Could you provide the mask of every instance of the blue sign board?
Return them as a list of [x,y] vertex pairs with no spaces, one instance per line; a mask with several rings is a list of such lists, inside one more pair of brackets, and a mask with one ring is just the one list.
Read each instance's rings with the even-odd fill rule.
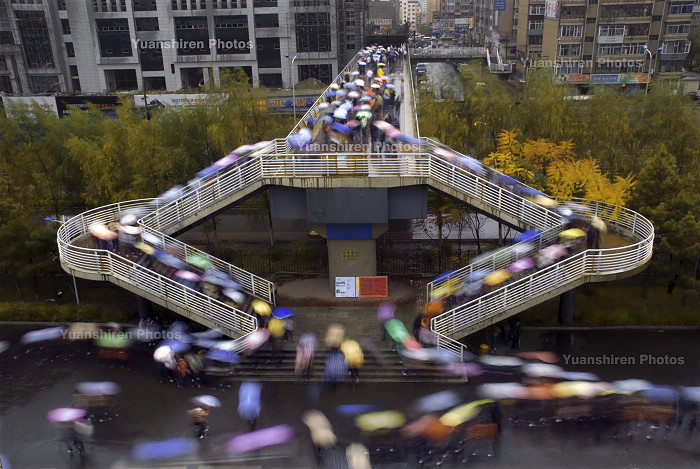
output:
[[494,0],[494,11],[505,11],[506,9],[506,0]]
[[610,84],[616,84],[618,81],[618,74],[609,74],[605,75],[597,74],[592,76],[591,74],[590,83],[594,83],[603,84],[605,83]]
[[327,239],[372,239],[372,224],[366,223],[368,224],[334,223],[327,223]]

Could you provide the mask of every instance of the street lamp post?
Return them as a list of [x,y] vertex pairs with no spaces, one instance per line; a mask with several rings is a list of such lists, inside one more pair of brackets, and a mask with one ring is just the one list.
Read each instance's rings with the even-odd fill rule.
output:
[[649,65],[646,84],[645,87],[645,99],[646,101],[646,96],[648,92],[648,86],[650,81],[651,75],[653,57],[657,54],[656,53],[662,50],[662,46],[658,48],[657,52],[656,52],[652,54],[652,53],[646,44],[643,47],[645,54],[649,54]]
[[[299,57],[299,53],[296,53],[294,57],[290,60],[289,64],[289,68],[290,80],[292,84],[293,102],[293,111],[295,126],[297,122],[296,110],[295,87],[293,76],[293,65],[295,60]],[[285,53],[285,57],[289,59],[289,55]]]

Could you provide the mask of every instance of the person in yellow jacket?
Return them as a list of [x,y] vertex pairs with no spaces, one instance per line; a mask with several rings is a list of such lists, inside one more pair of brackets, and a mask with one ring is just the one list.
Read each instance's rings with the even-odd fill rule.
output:
[[359,368],[364,364],[364,356],[361,347],[358,342],[351,340],[345,340],[340,347],[341,352],[343,353],[351,376],[354,382],[359,382]]

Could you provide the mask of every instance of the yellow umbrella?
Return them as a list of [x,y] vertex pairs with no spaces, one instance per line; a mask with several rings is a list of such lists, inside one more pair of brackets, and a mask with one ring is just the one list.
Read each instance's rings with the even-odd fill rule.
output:
[[483,278],[483,283],[487,285],[492,286],[497,285],[503,282],[512,276],[511,272],[505,269],[500,269],[495,271]]
[[253,310],[258,314],[262,316],[270,316],[272,311],[271,307],[267,303],[262,301],[258,299],[254,299],[251,303]]
[[561,232],[559,235],[563,238],[568,238],[573,239],[582,237],[586,236],[586,233],[582,230],[577,228],[573,228]]
[[340,349],[344,355],[348,366],[353,367],[359,367],[363,365],[364,360],[364,356],[361,348],[359,343],[353,340],[346,340],[341,344]]
[[598,230],[602,233],[606,233],[607,231],[607,227],[604,221],[600,218],[596,216],[595,215],[591,221],[591,226]]
[[535,203],[547,208],[553,208],[557,206],[557,202],[555,200],[545,196],[541,195],[540,195],[533,198],[532,201]]
[[151,246],[142,242],[138,242],[134,244],[134,247],[149,255],[151,255],[154,253],[155,249]]
[[268,327],[267,328],[270,334],[274,337],[278,338],[283,336],[285,332],[285,323],[283,320],[275,318],[271,318],[268,323]]
[[395,428],[404,425],[406,422],[406,417],[404,413],[395,410],[393,411],[387,411],[373,412],[361,415],[355,418],[355,423],[361,430],[369,432],[386,428]]
[[451,296],[461,285],[461,281],[458,279],[453,277],[448,280],[442,284],[437,288],[433,290],[432,295],[433,300],[439,298]]
[[442,424],[453,427],[459,425],[472,419],[478,415],[481,411],[480,406],[484,404],[495,402],[490,399],[483,399],[481,400],[477,400],[454,408],[450,410],[442,416],[439,419]]

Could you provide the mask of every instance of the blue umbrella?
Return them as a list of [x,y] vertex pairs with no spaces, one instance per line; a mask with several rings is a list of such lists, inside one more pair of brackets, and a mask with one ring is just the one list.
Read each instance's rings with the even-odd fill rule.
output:
[[371,97],[367,96],[364,96],[360,98],[360,102],[364,103],[369,102],[371,101]]
[[492,272],[488,269],[479,269],[472,272],[468,275],[466,277],[467,281],[472,282],[476,282],[482,279],[491,273]]
[[236,352],[224,350],[211,350],[205,354],[205,357],[218,361],[233,364],[240,362],[240,357]]
[[272,312],[272,317],[275,318],[280,319],[284,319],[294,315],[294,313],[291,309],[280,307],[276,307]]
[[141,461],[148,460],[169,458],[191,454],[199,449],[199,445],[193,439],[185,438],[179,438],[164,441],[144,443],[134,446],[132,453],[133,458]]
[[336,92],[332,91],[330,91],[325,95],[328,97],[332,97],[336,96]]
[[671,403],[675,402],[680,398],[680,394],[674,387],[668,386],[655,385],[641,391],[641,394],[652,402]]
[[183,192],[184,186],[180,185],[176,185],[156,198],[156,202],[162,204],[166,204],[182,196]]
[[4,469],[12,469],[8,460],[4,455],[0,454],[0,467]]
[[81,382],[76,385],[76,391],[81,394],[93,396],[106,395],[118,395],[121,389],[117,383],[108,381],[102,382]]
[[258,417],[261,411],[261,399],[260,399],[262,384],[258,382],[250,381],[244,381],[239,388],[239,405],[237,410],[240,417],[246,420],[252,420]]
[[286,139],[288,146],[294,149],[300,149],[306,146],[310,142],[308,142],[301,136],[297,134],[294,134],[289,136]]
[[159,343],[158,346],[167,346],[175,353],[181,354],[189,350],[190,346],[188,343],[183,342],[175,340],[166,340]]
[[485,172],[485,169],[482,163],[478,160],[474,158],[467,156],[462,155],[457,158],[459,164],[468,169],[482,176]]
[[499,174],[497,177],[499,182],[509,185],[517,185],[521,184],[520,181],[513,177],[508,175],[503,174]]
[[434,283],[440,283],[445,281],[452,277],[455,273],[455,271],[454,270],[450,270],[437,276],[433,280]]
[[523,184],[519,184],[516,190],[521,196],[530,197],[534,197],[543,196],[545,195],[541,192],[535,189]]
[[418,138],[408,136],[403,134],[400,134],[394,138],[397,140],[406,143],[416,145],[420,145],[424,144],[424,141]]
[[221,170],[221,166],[215,165],[213,165],[203,169],[196,173],[196,176],[203,179],[208,178],[216,173]]
[[520,233],[513,238],[514,242],[518,243],[521,242],[533,242],[537,240],[541,234],[541,231],[537,229],[532,229],[524,232]]
[[170,267],[177,269],[183,269],[187,268],[188,264],[183,260],[179,258],[160,249],[156,249],[153,254],[153,257],[162,263]]
[[336,412],[342,415],[352,417],[366,413],[380,410],[379,406],[371,404],[356,404],[352,405],[339,405],[335,407]]
[[350,134],[352,133],[352,129],[351,129],[347,126],[343,124],[339,123],[336,122],[331,125],[331,128],[342,133],[346,134]]

